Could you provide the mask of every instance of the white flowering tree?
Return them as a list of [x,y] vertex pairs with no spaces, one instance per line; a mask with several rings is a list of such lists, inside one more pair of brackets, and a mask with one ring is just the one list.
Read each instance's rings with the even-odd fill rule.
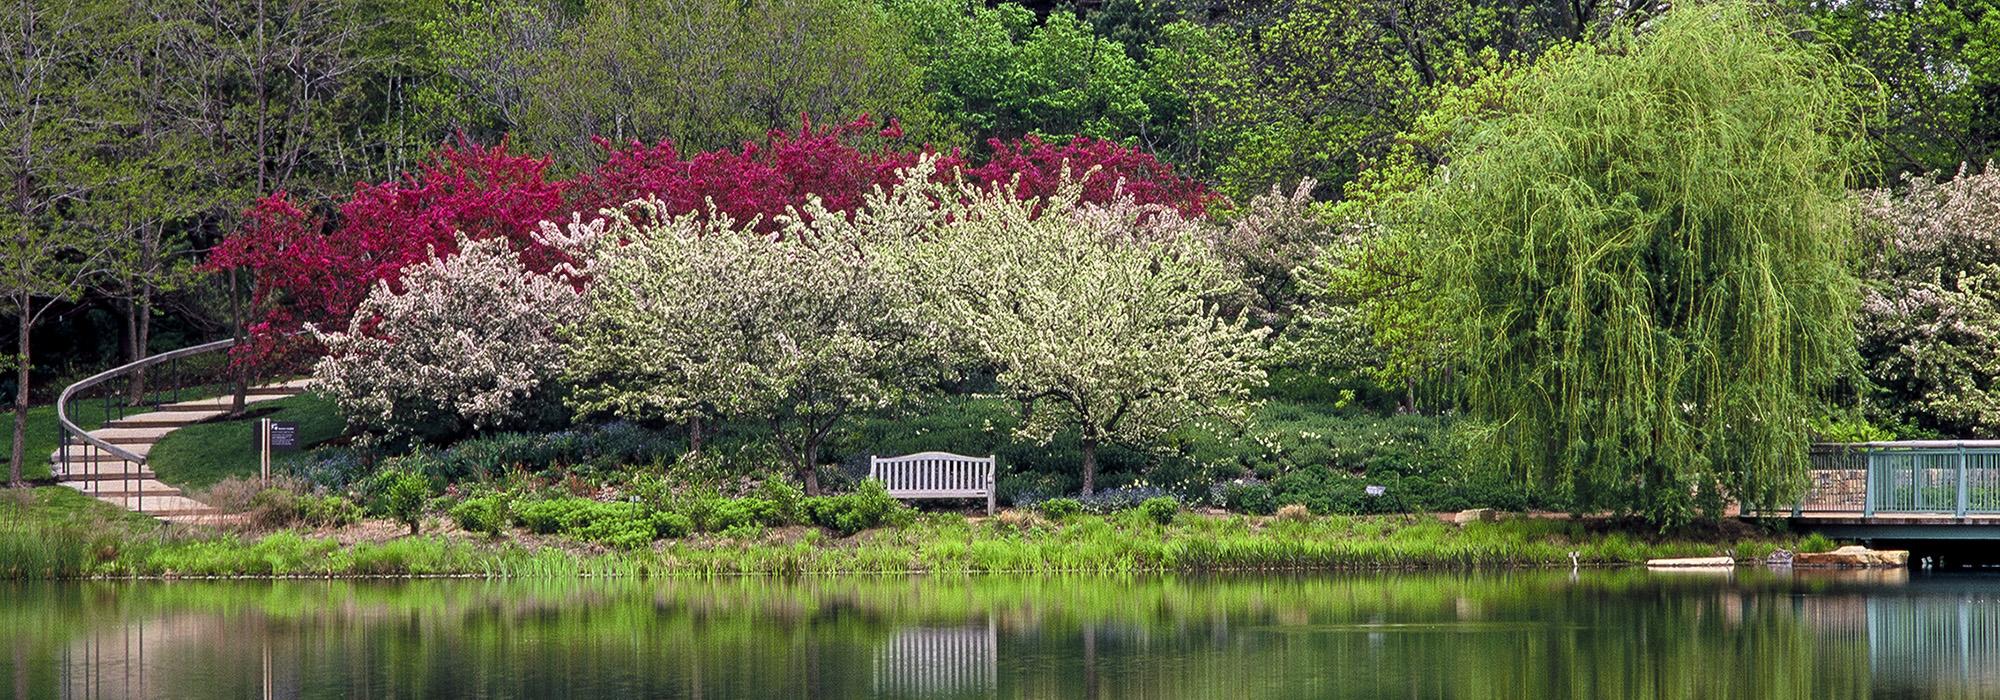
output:
[[1149,447],[1171,428],[1201,416],[1242,416],[1250,389],[1265,379],[1258,363],[1267,329],[1251,327],[1241,314],[1227,320],[1217,313],[1217,304],[1239,290],[1241,280],[1214,250],[1215,232],[1168,210],[1122,203],[1109,206],[1078,204],[1076,188],[1069,187],[1047,202],[1024,202],[990,192],[965,191],[952,202],[948,226],[912,247],[913,269],[923,269],[941,317],[957,325],[956,335],[998,369],[998,381],[1021,403],[1023,435],[1045,440],[1066,428],[1080,431],[1083,492],[1094,491],[1097,448],[1106,442]]
[[766,421],[810,494],[819,492],[815,470],[824,441],[846,416],[893,404],[912,390],[934,383],[943,364],[936,329],[924,320],[914,280],[887,265],[897,258],[877,253],[898,241],[864,214],[853,221],[810,204],[804,212],[781,220],[778,233],[766,236],[715,211],[706,219],[661,216],[659,203],[636,203],[624,212],[607,212],[609,226],[590,270],[589,312],[564,328],[573,350],[567,371],[574,389],[570,401],[578,410],[606,412],[630,418],[740,418]]
[[1862,208],[1872,224],[1864,229],[1863,299],[1857,330],[1865,374],[1883,393],[1876,402],[1880,416],[1916,429],[1959,437],[2000,437],[2000,174],[1989,164],[1984,171],[1961,170],[1953,180],[1911,177],[1902,191],[1878,190],[1862,194]]
[[345,332],[314,332],[328,352],[313,368],[318,388],[333,397],[351,424],[377,437],[405,437],[444,434],[498,427],[522,416],[532,402],[545,398],[564,351],[553,335],[557,322],[578,315],[582,297],[568,274],[536,274],[523,265],[506,240],[461,240],[458,253],[405,268],[396,289],[384,281],[371,290]]

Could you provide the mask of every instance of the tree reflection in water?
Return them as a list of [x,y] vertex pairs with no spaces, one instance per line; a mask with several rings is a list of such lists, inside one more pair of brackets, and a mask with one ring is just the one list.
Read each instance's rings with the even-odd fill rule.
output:
[[906,577],[354,582],[344,581],[72,583],[7,586],[0,627],[13,653],[0,657],[0,670],[17,696],[150,697],[549,696],[767,697],[771,696],[1086,697],[1861,697],[1873,694],[1993,695],[2000,685],[2000,578],[1807,575],[1742,571],[1730,577],[1621,571],[1412,573],[1125,578]]

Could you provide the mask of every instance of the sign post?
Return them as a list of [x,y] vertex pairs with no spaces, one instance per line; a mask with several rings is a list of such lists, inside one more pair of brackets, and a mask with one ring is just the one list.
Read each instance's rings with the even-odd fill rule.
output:
[[269,419],[258,419],[255,426],[254,444],[259,453],[260,473],[263,480],[268,483],[270,479],[271,456],[274,451],[295,451],[299,449],[298,432],[298,423],[291,421],[276,421]]

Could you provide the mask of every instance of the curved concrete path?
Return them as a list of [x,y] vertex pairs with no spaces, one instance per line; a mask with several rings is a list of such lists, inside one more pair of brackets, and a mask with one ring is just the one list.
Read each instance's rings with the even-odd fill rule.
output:
[[[149,465],[135,465],[95,446],[86,444],[68,447],[69,471],[57,479],[61,484],[120,507],[171,522],[221,523],[238,517],[223,513],[206,503],[190,498],[179,489],[158,480]],[[162,405],[150,412],[130,415],[110,422],[88,434],[137,455],[148,456],[152,447],[176,429],[226,415],[233,397],[225,396]],[[245,403],[269,401],[303,393],[306,378],[251,388]],[[49,456],[52,466],[62,461],[61,449]]]

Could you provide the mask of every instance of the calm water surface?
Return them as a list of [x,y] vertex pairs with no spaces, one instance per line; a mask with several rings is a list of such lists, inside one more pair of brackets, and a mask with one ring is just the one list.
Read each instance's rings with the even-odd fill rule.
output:
[[1651,574],[1641,571],[1229,577],[744,579],[643,581],[177,582],[8,585],[0,588],[1,687],[19,697],[1122,697],[1185,698],[1412,697],[1638,698],[1791,697],[2000,697],[2000,577],[1972,575]]

